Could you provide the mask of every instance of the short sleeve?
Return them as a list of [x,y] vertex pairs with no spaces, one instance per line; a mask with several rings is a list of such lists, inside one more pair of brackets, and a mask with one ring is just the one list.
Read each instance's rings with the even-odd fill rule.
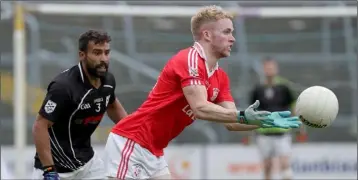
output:
[[203,63],[200,61],[201,59],[197,51],[193,48],[191,48],[187,54],[186,56],[183,52],[183,55],[176,58],[180,58],[174,63],[175,67],[173,67],[175,72],[179,77],[181,83],[181,87],[183,88],[187,86],[194,85],[205,85],[204,81],[205,77],[205,70],[202,66]]
[[115,101],[116,97],[114,89],[113,92],[112,92],[109,100],[109,104],[111,104]]
[[109,104],[111,104],[115,101],[116,97],[115,92],[116,86],[116,82],[114,77],[113,74],[109,74],[109,79],[111,83],[111,84],[113,87],[109,101]]
[[230,81],[227,74],[226,73],[222,71],[220,79],[220,92],[218,96],[217,101],[218,103],[226,101],[234,102],[234,100],[231,93],[230,85]]
[[56,82],[52,82],[48,87],[48,89],[47,93],[40,110],[39,109],[39,114],[50,121],[54,122],[58,121],[68,113],[66,110],[66,105],[68,108],[68,106],[70,102],[70,92],[66,85],[62,85],[62,84]]

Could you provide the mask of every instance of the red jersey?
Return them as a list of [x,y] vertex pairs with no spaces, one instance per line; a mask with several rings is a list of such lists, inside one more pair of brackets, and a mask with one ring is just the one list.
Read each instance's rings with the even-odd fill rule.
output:
[[215,103],[226,101],[233,101],[230,91],[228,75],[217,65],[214,71],[209,71],[204,52],[200,44],[195,42],[194,46],[180,51],[169,60],[161,72],[156,84],[153,88],[145,102],[140,106],[138,110],[124,118],[113,127],[112,132],[121,136],[131,139],[157,156],[163,156],[163,148],[167,147],[168,143],[183,131],[185,127],[191,124],[195,119],[194,115],[183,93],[182,88],[192,85],[206,85],[208,96],[208,101]]

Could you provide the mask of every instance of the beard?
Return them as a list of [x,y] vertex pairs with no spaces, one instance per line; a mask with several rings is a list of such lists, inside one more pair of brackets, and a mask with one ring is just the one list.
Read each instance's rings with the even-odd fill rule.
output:
[[213,45],[212,48],[213,51],[216,57],[217,58],[219,59],[228,57],[229,56],[231,55],[227,53],[224,47],[223,49],[221,46],[217,46]]
[[218,53],[218,58],[225,58],[230,56],[230,53],[224,51],[224,50],[219,52]]
[[87,59],[83,62],[85,62],[85,66],[90,76],[97,78],[101,78],[105,77],[108,71],[108,64],[104,63],[106,62],[101,62],[101,63],[96,65],[92,65],[90,64],[88,59]]

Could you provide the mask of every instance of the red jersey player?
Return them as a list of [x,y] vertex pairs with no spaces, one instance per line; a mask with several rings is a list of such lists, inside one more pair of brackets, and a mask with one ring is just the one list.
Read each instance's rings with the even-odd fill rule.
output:
[[216,122],[224,124],[230,130],[251,130],[261,127],[276,127],[293,128],[298,127],[300,123],[297,117],[289,117],[291,112],[278,112],[274,113],[254,110],[260,105],[258,101],[242,112],[238,112],[230,92],[229,79],[227,75],[218,65],[218,59],[230,56],[231,48],[236,39],[232,36],[233,29],[232,16],[226,13],[220,8],[216,6],[210,6],[202,9],[191,19],[191,28],[195,42],[193,46],[180,51],[169,60],[162,71],[154,87],[146,100],[139,109],[116,124],[109,135],[105,149],[105,162],[106,176],[110,178],[125,179],[170,179],[170,173],[166,162],[163,156],[163,150],[173,138],[178,135],[197,118]]

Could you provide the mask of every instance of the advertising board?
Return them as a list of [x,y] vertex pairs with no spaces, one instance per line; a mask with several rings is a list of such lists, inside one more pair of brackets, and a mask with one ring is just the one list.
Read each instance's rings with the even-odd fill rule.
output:
[[[175,179],[262,179],[263,168],[260,162],[260,156],[256,146],[228,145],[171,145],[165,151],[165,156],[174,180]],[[357,144],[311,144],[300,144],[293,147],[293,154],[291,164],[295,179],[357,179]],[[1,146],[1,157],[5,160],[5,164],[12,171],[14,167],[14,160],[17,157],[12,147],[6,146]],[[23,151],[25,159],[26,169],[26,174],[32,174],[33,160],[35,149],[33,146],[29,146]],[[275,179],[280,177],[279,169],[276,163],[273,169]],[[95,149],[100,155],[103,154],[103,146],[95,146]]]

